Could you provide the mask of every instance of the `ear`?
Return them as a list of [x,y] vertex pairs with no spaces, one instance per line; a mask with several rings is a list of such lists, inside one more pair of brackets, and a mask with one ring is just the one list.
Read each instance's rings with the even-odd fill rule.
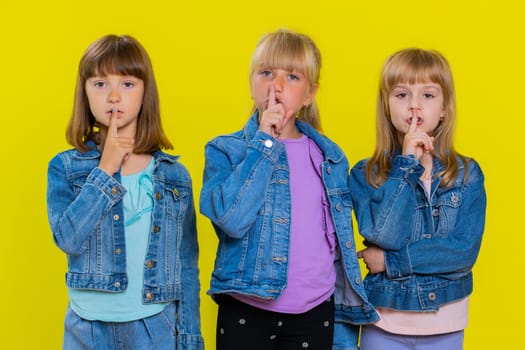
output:
[[444,106],[439,115],[440,118],[438,119],[441,121],[443,121],[445,117],[446,112],[445,114],[446,109]]
[[312,103],[318,90],[318,86],[317,84],[313,84],[306,93],[304,101],[303,100],[303,105],[307,107],[308,106]]

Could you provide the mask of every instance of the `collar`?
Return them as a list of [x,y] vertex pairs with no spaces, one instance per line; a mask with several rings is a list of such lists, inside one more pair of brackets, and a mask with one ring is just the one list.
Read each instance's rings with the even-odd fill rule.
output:
[[[343,151],[333,142],[325,136],[321,134],[315,129],[307,123],[296,119],[295,123],[299,131],[314,141],[324,155],[325,160],[329,161],[332,163],[340,163],[345,157]],[[256,111],[250,118],[243,128],[244,136],[249,140],[253,139],[259,128],[258,115],[258,111]]]

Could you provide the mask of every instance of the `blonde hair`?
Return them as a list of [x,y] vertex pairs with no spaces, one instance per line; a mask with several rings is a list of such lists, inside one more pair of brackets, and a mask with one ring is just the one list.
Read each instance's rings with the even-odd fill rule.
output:
[[366,167],[366,173],[367,181],[376,188],[386,181],[391,168],[391,157],[402,148],[403,141],[402,137],[397,131],[392,123],[388,105],[389,96],[394,87],[399,84],[410,84],[430,82],[440,85],[444,99],[444,118],[433,132],[434,140],[434,149],[433,154],[444,166],[444,170],[437,174],[441,179],[440,186],[449,187],[455,182],[458,174],[458,155],[466,165],[466,159],[455,151],[453,145],[453,140],[456,115],[456,103],[454,83],[449,63],[443,55],[436,51],[411,48],[396,52],[387,59],[383,66],[381,75],[377,100],[376,123],[376,148]]
[[[252,83],[254,76],[260,67],[275,68],[285,69],[291,71],[295,70],[304,74],[309,83],[310,87],[318,86],[319,82],[321,65],[321,58],[320,51],[312,40],[308,36],[287,30],[281,29],[263,36],[257,46],[253,55],[250,70],[250,83]],[[311,104],[302,108],[299,112],[297,118],[309,124],[317,130],[321,130],[320,118],[318,108],[314,98]],[[257,111],[257,106],[253,106],[253,112]]]
[[162,128],[160,117],[159,99],[151,61],[146,51],[137,40],[129,36],[106,35],[92,43],[85,51],[79,63],[75,93],[74,108],[66,132],[66,140],[79,151],[84,152],[88,150],[86,141],[91,140],[98,144],[104,143],[107,128],[98,124],[91,112],[85,88],[87,79],[96,76],[105,76],[109,74],[132,76],[141,79],[144,83],[144,91],[141,109],[138,116],[134,152],[139,153],[152,153],[162,148],[167,149],[173,148]]

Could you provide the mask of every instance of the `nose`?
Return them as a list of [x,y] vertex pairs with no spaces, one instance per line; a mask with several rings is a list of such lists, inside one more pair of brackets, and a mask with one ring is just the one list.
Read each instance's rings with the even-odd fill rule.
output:
[[280,74],[276,74],[276,75],[274,79],[273,84],[276,93],[277,92],[282,92],[284,88],[284,77]]
[[410,98],[409,105],[409,110],[414,114],[423,110],[423,108],[420,100],[418,96],[414,96]]
[[120,102],[121,97],[119,92],[118,89],[114,88],[111,88],[108,95],[107,100],[110,103],[115,103]]

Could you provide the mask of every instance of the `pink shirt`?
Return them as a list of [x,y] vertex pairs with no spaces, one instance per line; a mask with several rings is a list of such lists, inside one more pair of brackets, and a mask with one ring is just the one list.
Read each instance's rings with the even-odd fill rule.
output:
[[237,299],[250,305],[267,310],[286,313],[302,313],[310,310],[320,304],[333,294],[335,287],[335,277],[334,259],[336,243],[335,232],[324,187],[320,177],[323,155],[313,141],[302,135],[300,139],[279,140],[285,144],[290,172],[291,216],[290,248],[288,263],[287,285],[283,292],[277,300],[267,301],[255,297],[242,295],[232,295]]

